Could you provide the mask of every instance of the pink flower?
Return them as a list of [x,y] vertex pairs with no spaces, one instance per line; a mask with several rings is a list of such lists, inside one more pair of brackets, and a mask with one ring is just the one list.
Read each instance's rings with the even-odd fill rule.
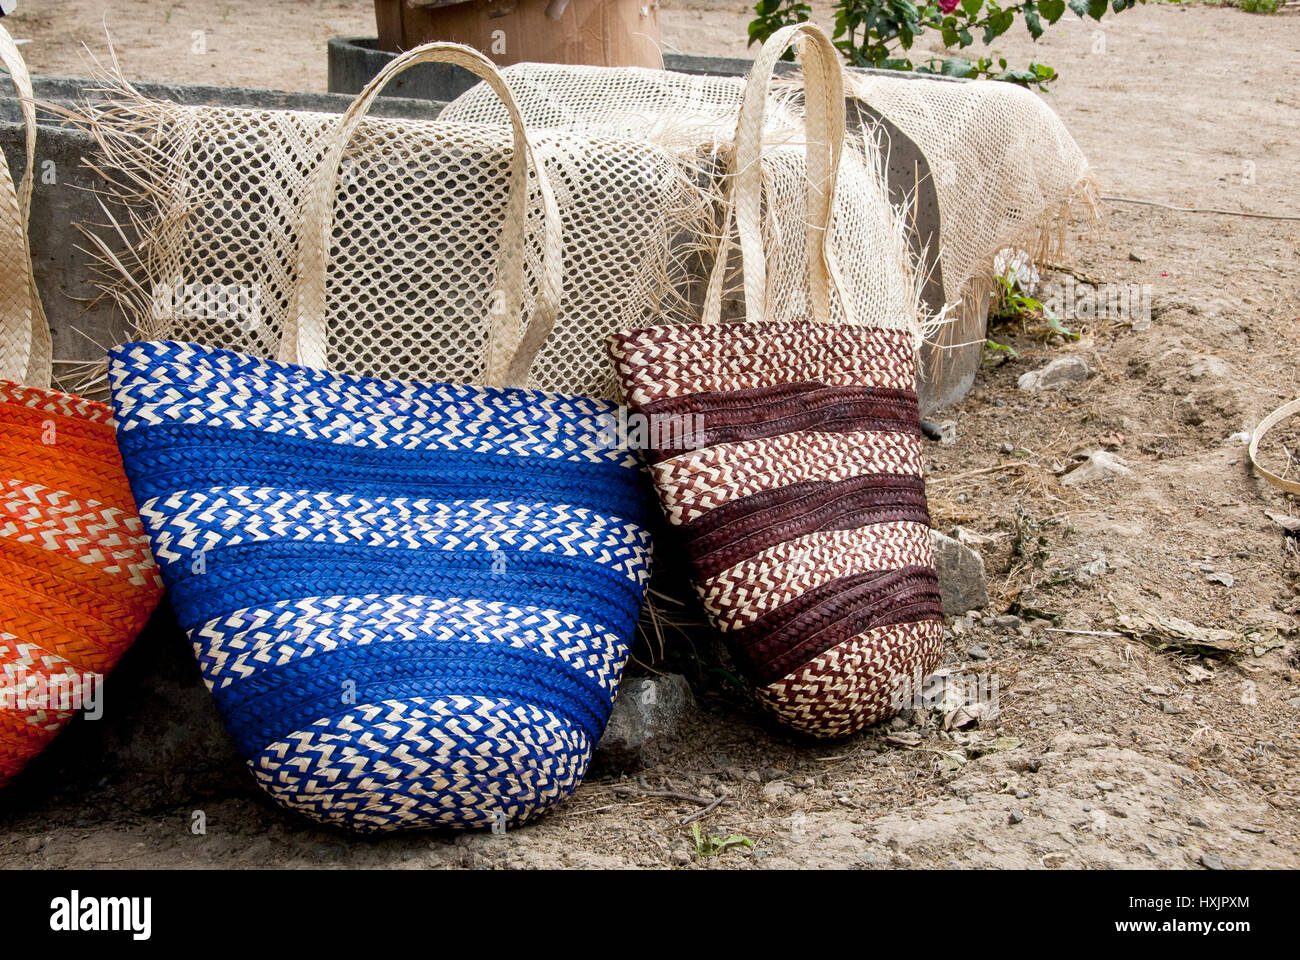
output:
[[961,0],[938,0],[938,5],[945,15],[951,14],[957,9],[960,4]]

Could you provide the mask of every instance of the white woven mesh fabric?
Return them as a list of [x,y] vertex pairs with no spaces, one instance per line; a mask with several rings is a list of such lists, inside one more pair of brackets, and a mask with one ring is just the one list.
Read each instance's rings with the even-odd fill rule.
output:
[[[138,238],[127,261],[109,231],[100,231],[102,256],[112,269],[105,288],[122,304],[139,337],[179,339],[273,357],[295,291],[300,209],[308,176],[323,155],[326,137],[339,121],[331,114],[179,106],[123,92],[83,107],[83,119],[101,143],[116,200],[132,208]],[[495,288],[498,236],[505,205],[511,142],[509,127],[367,118],[346,151],[337,195],[328,285],[329,367],[336,372],[431,382],[482,382]],[[562,211],[565,284],[560,319],[533,367],[532,386],[605,397],[614,390],[603,353],[604,334],[673,316],[672,289],[681,285],[672,239],[707,232],[713,212],[702,207],[673,157],[650,143],[553,133],[534,138]],[[534,294],[539,245],[530,242],[526,268]],[[233,304],[220,293],[239,289],[244,300]]]
[[1054,111],[1029,89],[993,80],[964,82],[893,77],[847,71],[846,86],[853,96],[880,112],[916,143],[929,164],[940,209],[940,256],[946,299],[951,304],[974,304],[993,286],[993,261],[998,252],[1009,247],[1023,248],[1039,262],[1057,253],[1074,203],[1081,203],[1091,215],[1095,212],[1095,184],[1083,153]]
[[[534,129],[560,130],[584,136],[605,135],[635,138],[674,155],[697,189],[699,204],[714,206],[724,187],[715,179],[734,134],[745,78],[704,77],[640,68],[605,68],[528,63],[503,69],[526,122]],[[833,241],[857,323],[919,331],[916,280],[908,260],[905,221],[889,202],[874,138],[850,137],[840,171],[840,185],[835,198]],[[774,82],[764,125],[765,244],[769,261],[769,318],[786,322],[810,315],[805,247],[807,186],[800,82],[787,80]],[[506,124],[505,110],[486,85],[478,84],[447,106],[442,118],[481,124]],[[846,319],[837,301],[833,306],[835,321]],[[706,238],[715,246],[716,234]]]
[[[504,70],[555,192],[563,225],[563,297],[554,330],[533,367],[530,385],[563,392],[616,397],[603,346],[607,334],[648,324],[695,322],[723,218],[725,153],[734,135],[744,78],[705,78],[652,70],[525,64]],[[308,177],[322,157],[334,115],[177,105],[143,98],[121,83],[82,110],[82,119],[101,143],[115,200],[128,206],[138,240],[126,251],[114,229],[98,232],[109,292],[122,305],[139,338],[184,340],[274,357],[295,290],[300,210]],[[335,209],[328,287],[329,368],[336,372],[426,381],[482,382],[511,146],[505,108],[485,83],[477,85],[432,122],[367,118],[346,150]],[[844,151],[832,236],[856,320],[880,326],[918,330],[917,300],[902,216],[889,204],[874,140],[858,137]],[[771,319],[792,320],[808,316],[803,125],[800,84],[784,80],[774,85],[765,123],[763,164]],[[529,243],[527,273],[534,293],[539,245]],[[239,291],[233,305],[222,291]]]

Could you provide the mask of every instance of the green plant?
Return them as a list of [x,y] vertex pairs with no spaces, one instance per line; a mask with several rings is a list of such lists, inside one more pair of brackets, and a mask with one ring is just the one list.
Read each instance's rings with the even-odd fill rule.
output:
[[[1058,76],[1052,67],[1032,61],[1025,69],[1009,68],[1005,58],[930,58],[916,65],[905,54],[928,28],[939,31],[946,47],[964,49],[973,45],[978,37],[986,47],[1021,18],[1035,41],[1069,9],[1081,17],[1100,21],[1109,10],[1118,13],[1147,0],[1022,0],[1003,6],[995,0],[939,0],[920,4],[907,0],[836,0],[834,43],[851,66],[906,70],[969,78],[984,77],[1043,89]],[[754,8],[756,16],[749,26],[749,43],[762,42],[784,25],[810,20],[811,6],[801,0],[758,0]],[[1243,3],[1275,3],[1279,0],[1238,0]]]
[[735,834],[725,837],[718,835],[703,836],[699,823],[694,823],[691,828],[698,858],[715,856],[732,847],[739,846],[754,848],[754,841],[750,838]]
[[1046,321],[1052,332],[1068,339],[1078,340],[1081,336],[1069,329],[1051,309],[1026,291],[1016,271],[1012,270],[1008,275],[996,277],[1001,289],[998,303],[991,319],[1004,321],[1009,320],[1020,320],[1040,316]]
[[1282,0],[1233,0],[1233,5],[1246,12],[1253,13],[1273,14],[1278,13],[1282,5]]

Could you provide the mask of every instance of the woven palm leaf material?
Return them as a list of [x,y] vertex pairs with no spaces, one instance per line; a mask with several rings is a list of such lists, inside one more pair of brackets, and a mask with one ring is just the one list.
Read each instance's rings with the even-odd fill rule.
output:
[[[522,115],[531,127],[578,137],[613,137],[642,143],[672,157],[687,175],[698,205],[716,211],[707,236],[709,257],[715,256],[722,229],[720,216],[726,188],[717,174],[727,163],[745,84],[744,78],[699,76],[645,68],[522,63],[501,70],[515,92]],[[841,264],[849,313],[835,301],[830,308],[836,322],[852,322],[852,317],[871,317],[872,325],[921,332],[917,285],[921,280],[910,265],[905,217],[890,203],[880,148],[874,136],[846,135],[839,174],[845,187],[837,192],[831,240]],[[805,249],[809,220],[806,206],[805,121],[801,82],[783,79],[774,83],[764,111],[762,167],[765,188],[764,219],[772,320],[794,320],[808,313],[811,293]],[[498,99],[481,83],[448,104],[440,116],[451,122],[505,124],[507,119]],[[653,319],[665,323],[689,322],[699,317],[699,296],[684,317],[681,297],[666,299],[674,308]],[[686,275],[701,291],[707,276]],[[725,309],[731,310],[731,290],[724,290]],[[624,323],[617,331],[644,325]]]
[[144,626],[161,596],[161,582],[129,489],[114,436],[111,412],[104,405],[50,390],[50,334],[32,276],[28,230],[36,130],[29,77],[8,33],[0,26],[0,57],[18,90],[27,128],[27,172],[17,190],[4,157],[0,156],[0,332],[0,787],[40,752],[78,711],[102,708],[103,679]]
[[162,594],[162,586],[122,468],[108,408],[73,397],[0,380],[0,548],[0,786],[7,782],[50,742],[65,723],[103,691],[100,684],[144,626]]
[[205,681],[256,778],[278,801],[323,821],[369,830],[416,826],[486,826],[517,823],[565,798],[578,784],[607,718],[638,614],[649,552],[636,458],[602,439],[618,409],[609,402],[518,389],[434,386],[352,378],[178,343],[141,343],[114,350],[110,367],[122,452],[179,620],[191,638]]
[[983,339],[989,296],[998,294],[996,255],[1005,250],[1023,249],[1037,265],[1060,259],[1071,219],[1081,212],[1089,221],[1099,218],[1097,185],[1084,154],[1051,106],[1030,90],[1004,82],[981,80],[921,79],[851,71],[847,73],[849,93],[890,120],[921,149],[930,168],[940,212],[939,257],[946,301],[951,308],[947,325],[938,330],[935,340],[939,346],[958,346]]
[[[546,169],[500,76],[487,58],[464,46],[434,43],[403,54],[376,77],[340,120],[305,192],[294,314],[285,319],[279,362],[175,342],[136,343],[111,352],[109,370],[124,460],[178,617],[192,641],[205,681],[258,782],[279,802],[323,822],[369,831],[422,827],[503,827],[524,821],[567,797],[580,782],[605,724],[626,659],[647,579],[650,546],[639,460],[610,439],[620,408],[610,401],[523,388],[559,314],[563,273],[561,219]],[[514,310],[462,303],[466,329],[484,312],[480,371],[490,385],[421,384],[327,372],[334,329],[349,316],[331,314],[328,285],[338,181],[347,146],[386,82],[415,63],[458,62],[486,79],[507,105],[513,140],[493,268],[504,304],[532,303],[523,324]],[[440,280],[416,275],[409,281],[419,290]],[[541,253],[528,268],[530,238]]]
[[[120,305],[138,340],[179,340],[273,357],[293,316],[301,243],[299,211],[339,119],[333,114],[181,105],[142,97],[121,81],[106,78],[104,92],[78,110],[79,121],[97,137],[109,183],[107,208],[120,220],[130,219],[132,244],[124,250],[115,225],[94,231],[105,291]],[[329,368],[342,373],[433,382],[486,382],[492,325],[475,319],[500,291],[498,240],[507,205],[512,142],[505,112],[499,124],[366,118],[349,144],[337,184],[327,288],[330,325],[326,350]],[[671,152],[644,140],[547,132],[532,139],[554,189],[563,225],[565,287],[555,328],[536,359],[528,387],[611,398],[616,394],[602,345],[606,334],[672,316],[689,319],[688,306],[677,292],[690,284],[685,262],[710,230],[712,208]],[[535,307],[539,202],[533,192],[526,227],[528,285],[518,302],[502,304],[518,323]],[[102,387],[102,369],[88,379]]]
[[[703,606],[762,700],[786,725],[825,738],[850,734],[895,712],[902,680],[933,668],[941,652],[942,616],[923,481],[913,339],[907,331],[831,321],[828,304],[841,293],[838,268],[827,237],[843,121],[841,72],[834,47],[820,30],[803,24],[780,31],[763,47],[751,73],[736,135],[735,215],[744,269],[747,321],[720,324],[720,268],[715,268],[703,324],[647,328],[611,337],[609,352],[632,409],[650,421],[683,418],[699,425],[691,450],[662,444],[647,450],[660,505],[683,539]],[[766,320],[763,246],[758,228],[762,186],[757,176],[763,90],[773,64],[791,41],[802,36],[809,109],[808,208],[812,216],[808,253],[813,317],[800,322]]]

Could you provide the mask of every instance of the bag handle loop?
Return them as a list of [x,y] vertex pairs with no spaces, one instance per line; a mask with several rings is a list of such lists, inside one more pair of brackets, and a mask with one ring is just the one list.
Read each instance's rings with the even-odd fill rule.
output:
[[[487,386],[522,385],[527,381],[533,360],[553,328],[559,308],[562,279],[562,247],[560,215],[547,175],[527,134],[524,120],[510,89],[492,61],[471,47],[450,43],[427,43],[395,58],[373,78],[340,120],[323,161],[310,178],[304,203],[296,309],[292,311],[281,340],[280,359],[318,368],[327,366],[326,283],[334,205],[344,150],[383,88],[398,74],[420,63],[443,62],[462,66],[486,81],[505,105],[514,132],[507,202],[498,248],[497,293],[487,306],[491,332],[485,381]],[[534,309],[522,334],[518,329],[526,282],[524,269],[530,165],[543,203],[542,273]]]
[[814,323],[830,323],[830,300],[833,290],[848,315],[849,306],[842,293],[842,284],[830,241],[830,227],[845,132],[843,73],[836,48],[823,30],[807,22],[778,29],[764,44],[752,66],[745,83],[729,173],[732,186],[720,248],[712,270],[705,300],[703,323],[712,324],[720,321],[722,285],[731,244],[731,226],[734,219],[741,251],[746,317],[756,321],[766,316],[767,269],[762,230],[762,175],[763,131],[769,88],[776,62],[793,43],[797,45],[805,76],[806,175],[808,182],[807,220],[807,261]]
[[1300,494],[1300,482],[1285,479],[1261,466],[1257,459],[1259,443],[1266,434],[1279,422],[1300,411],[1300,399],[1295,399],[1284,404],[1266,416],[1256,427],[1249,440],[1248,455],[1251,463],[1257,473],[1269,483],[1289,493]]
[[34,175],[37,126],[31,78],[21,54],[7,30],[0,25],[0,61],[6,69],[17,93],[24,120],[26,140],[26,172],[16,190],[7,161],[0,156],[0,266],[7,278],[21,276],[18,282],[7,280],[0,284],[0,298],[9,301],[0,305],[0,377],[43,389],[51,384],[51,335],[35,281],[31,255],[29,224]]

